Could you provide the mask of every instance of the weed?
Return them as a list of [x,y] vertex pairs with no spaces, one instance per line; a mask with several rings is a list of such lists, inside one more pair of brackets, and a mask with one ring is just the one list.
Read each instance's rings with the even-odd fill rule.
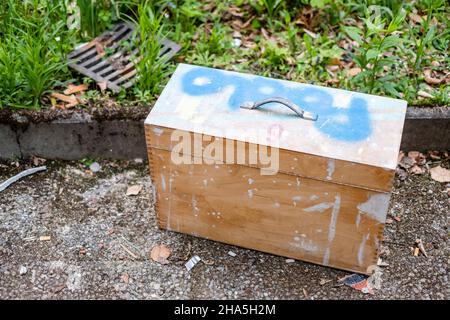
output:
[[343,29],[349,37],[358,43],[359,47],[354,55],[354,60],[363,71],[351,80],[361,89],[371,93],[375,91],[386,91],[395,96],[400,97],[392,81],[394,76],[390,74],[383,76],[380,74],[387,68],[391,68],[396,65],[398,58],[394,53],[394,48],[401,45],[401,38],[395,34],[405,17],[405,12],[402,10],[387,23],[382,17],[380,11],[382,8],[375,6],[371,6],[365,13],[366,16],[363,20],[364,26],[363,30],[357,27],[349,26],[343,27]]
[[162,88],[167,77],[170,71],[167,67],[167,60],[159,55],[162,46],[161,41],[164,37],[164,29],[162,23],[163,15],[157,16],[151,6],[146,2],[138,5],[138,33],[136,39],[136,45],[138,46],[141,58],[136,65],[138,71],[137,82],[138,90],[134,91],[139,95],[139,98],[147,100],[154,95],[159,93]]

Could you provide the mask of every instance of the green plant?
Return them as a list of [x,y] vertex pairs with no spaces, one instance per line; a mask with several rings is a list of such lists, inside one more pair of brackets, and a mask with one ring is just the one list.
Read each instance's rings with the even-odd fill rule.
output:
[[405,17],[405,12],[402,10],[387,23],[382,17],[380,10],[391,12],[384,8],[372,6],[366,12],[366,16],[363,20],[364,24],[364,28],[360,28],[352,26],[344,26],[343,29],[350,38],[357,42],[359,47],[357,48],[353,58],[356,63],[363,71],[351,80],[357,87],[370,93],[377,91],[381,92],[385,91],[395,96],[400,96],[393,83],[394,76],[392,74],[382,75],[385,67],[389,68],[396,64],[398,58],[395,54],[394,49],[401,45],[401,38],[395,34],[401,25]]
[[163,15],[157,16],[147,1],[138,5],[138,31],[136,39],[136,45],[138,46],[141,59],[137,62],[136,67],[138,72],[137,79],[137,86],[140,91],[136,91],[141,99],[149,97],[159,93],[170,71],[168,68],[168,62],[164,57],[160,57],[159,53],[162,46],[161,41],[164,37],[164,26],[162,23]]
[[20,2],[9,0],[1,14],[9,24],[3,24],[0,35],[0,106],[23,107],[38,107],[43,94],[52,87],[60,83],[60,79],[67,77],[68,71],[64,58],[72,46],[71,41],[73,33],[65,28],[64,14],[66,10],[64,4],[57,1],[44,1],[35,0],[31,2]]
[[[422,70],[421,69],[425,52],[425,51],[431,44],[433,40],[436,33],[436,25],[432,24],[433,12],[443,4],[443,1],[439,1],[427,0],[427,14],[426,19],[422,19],[420,24],[418,40],[416,44],[417,49],[415,59],[413,65],[415,86],[418,87],[418,77]],[[446,39],[445,35],[440,37],[442,39]],[[447,32],[448,35],[448,29]]]
[[120,18],[120,13],[119,8],[124,4],[130,4],[130,1],[118,1],[110,0],[112,1],[100,0],[76,0],[79,9],[80,17],[80,31],[82,36],[88,38],[92,38],[111,26],[113,20],[116,20]]

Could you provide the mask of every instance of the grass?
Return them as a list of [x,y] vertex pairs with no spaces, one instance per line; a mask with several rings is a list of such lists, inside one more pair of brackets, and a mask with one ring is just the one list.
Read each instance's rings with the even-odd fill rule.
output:
[[[137,64],[138,78],[134,87],[117,95],[98,92],[93,83],[85,97],[94,100],[107,94],[119,103],[150,103],[156,99],[177,63],[183,62],[263,75],[273,77],[406,99],[410,105],[448,105],[450,100],[449,50],[450,38],[449,18],[450,7],[445,0],[418,0],[414,1],[384,0],[289,0],[221,0],[198,1],[194,0],[115,0],[64,0],[4,0],[5,5],[0,6],[0,107],[25,108],[49,107],[48,94],[53,91],[62,91],[69,82],[90,82],[66,66],[66,57],[76,44],[88,41],[121,19],[133,19],[139,27],[135,42],[143,57]],[[173,61],[163,61],[158,56],[160,41],[165,36],[181,44],[183,49]]]

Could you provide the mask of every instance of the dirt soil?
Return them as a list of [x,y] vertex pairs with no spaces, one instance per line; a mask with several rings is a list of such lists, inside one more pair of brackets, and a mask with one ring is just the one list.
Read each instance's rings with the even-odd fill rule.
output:
[[[450,259],[449,222],[450,205],[446,184],[433,181],[428,174],[408,176],[405,180],[396,179],[389,214],[392,221],[385,226],[382,260],[390,265],[383,268],[381,289],[371,296],[339,284],[337,280],[350,273],[298,261],[287,263],[285,258],[158,229],[153,204],[153,187],[148,176],[148,166],[138,162],[115,162],[101,161],[102,170],[94,174],[79,162],[46,162],[48,170],[23,179],[0,193],[0,299],[202,299],[207,298],[220,299],[450,299]],[[150,259],[149,252],[157,244],[166,244],[172,251],[168,264],[160,264]],[[0,165],[0,182],[24,169],[23,165],[9,165]],[[420,254],[414,257],[411,250],[417,238],[422,239],[429,257]],[[189,272],[184,267],[186,258],[197,255],[204,259]],[[131,184],[144,187],[137,196],[126,196],[126,190]],[[237,253],[235,257],[228,255],[229,250]],[[321,285],[321,280],[332,280]]]
[[66,119],[76,117],[80,117],[84,118],[89,117],[94,120],[102,121],[111,120],[142,120],[146,118],[153,105],[135,105],[123,106],[119,105],[112,99],[106,98],[97,102],[89,102],[89,107],[85,108],[81,106],[69,109],[44,109],[40,110],[26,109],[0,109],[0,124],[4,124],[16,126],[25,126],[29,123],[49,122],[55,120]]

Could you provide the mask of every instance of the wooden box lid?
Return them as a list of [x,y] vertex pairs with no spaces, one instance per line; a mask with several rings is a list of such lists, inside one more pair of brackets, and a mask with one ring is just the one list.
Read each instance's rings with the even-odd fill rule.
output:
[[[300,83],[185,64],[180,63],[146,120],[144,124],[165,127],[279,148],[326,158],[340,160],[393,170],[396,166],[406,109],[406,101],[402,100]],[[316,121],[303,119],[280,103],[270,103],[253,110],[241,108],[244,103],[256,102],[270,97],[281,97],[294,103],[306,111],[319,116]],[[273,137],[274,132],[277,139]]]

